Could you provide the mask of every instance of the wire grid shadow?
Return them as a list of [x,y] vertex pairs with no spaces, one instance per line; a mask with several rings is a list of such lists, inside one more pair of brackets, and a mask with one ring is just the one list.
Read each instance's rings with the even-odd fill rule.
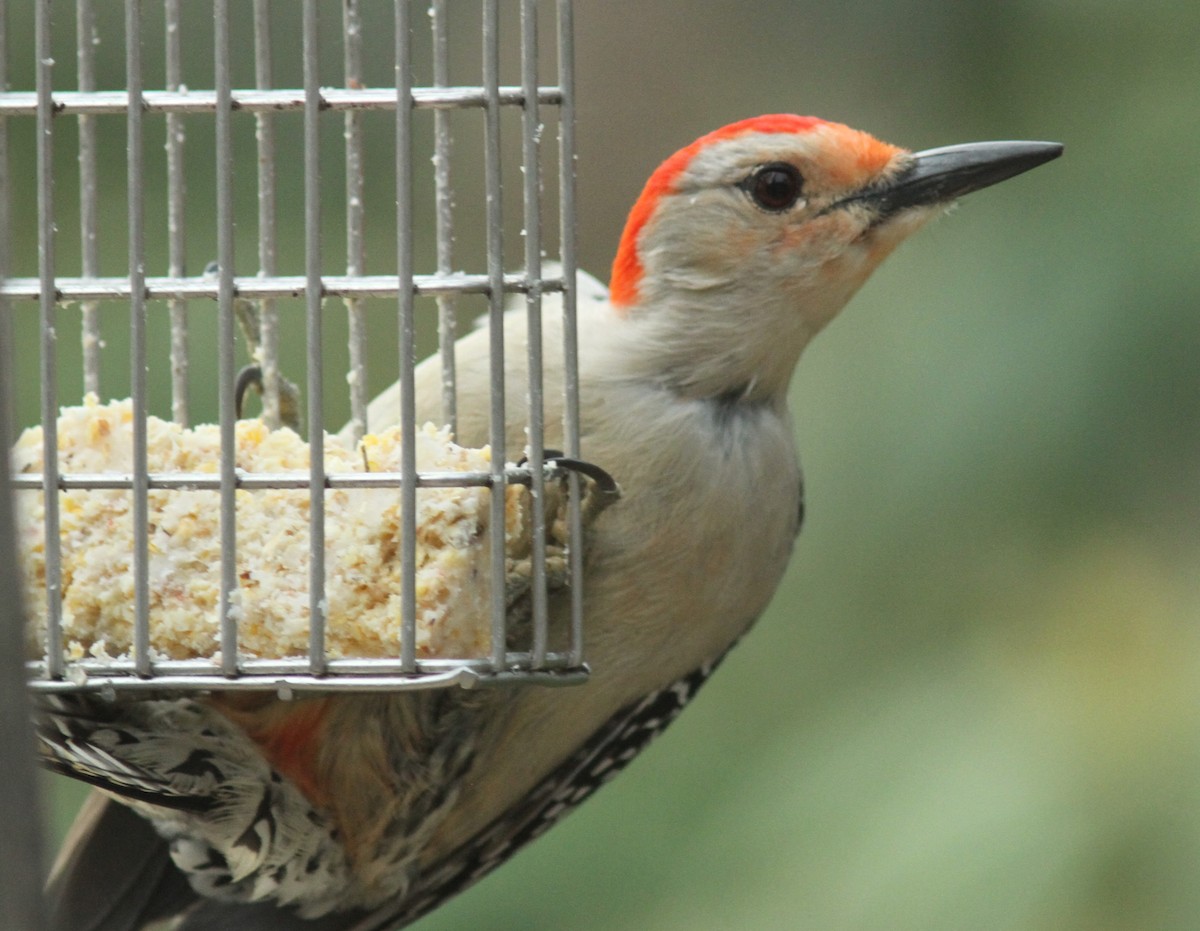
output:
[[[12,477],[18,504],[38,508],[44,547],[35,615],[44,618],[44,657],[28,667],[36,689],[350,688],[358,690],[522,682],[569,684],[584,680],[580,589],[583,480],[573,468],[578,452],[575,346],[574,168],[571,3],[546,2],[292,3],[39,1],[11,6],[0,0],[0,311],[0,401],[17,425],[40,420],[36,466]],[[402,442],[395,467],[354,469],[327,464],[330,449],[391,425],[369,422],[368,398],[398,379],[398,435],[415,436],[414,361],[433,349],[442,359],[441,419],[453,432],[459,414],[454,343],[479,315],[497,325],[508,306],[528,315],[528,346],[506,347],[500,325],[489,327],[489,459],[469,471],[418,471],[415,442]],[[480,545],[490,582],[483,614],[487,645],[472,655],[426,655],[418,645],[417,517],[423,494],[448,488],[487,489]],[[384,656],[330,651],[328,585],[338,570],[327,532],[336,502],[383,489],[398,506],[399,649]],[[245,650],[247,573],[239,525],[248,497],[282,492],[306,521],[305,647],[297,655],[262,659]],[[74,495],[118,494],[129,539],[122,577],[111,580],[130,610],[129,645],[117,655],[72,643],[71,579],[63,564],[64,512]],[[209,624],[214,651],[198,659],[166,656],[153,638],[164,582],[155,554],[162,508],[186,495],[201,495],[220,529]],[[83,472],[61,468],[60,414],[91,396],[128,398],[129,443],[116,466]],[[291,425],[313,448],[303,471],[247,472],[237,462],[242,391],[249,383],[261,393],[261,423],[278,437]],[[213,422],[213,462],[184,472],[153,468],[157,423],[179,432]],[[505,516],[515,490],[524,489],[529,529],[522,625],[516,624]],[[543,352],[555,352],[562,367],[562,423],[544,423]],[[548,505],[562,489],[560,569],[548,571]],[[506,398],[504,374],[517,350],[529,372],[527,398]],[[542,301],[561,305],[562,338],[542,343]],[[505,411],[525,403],[524,449],[506,442]],[[547,609],[556,585],[568,607],[561,631]],[[545,451],[547,430],[563,444],[560,456]]]

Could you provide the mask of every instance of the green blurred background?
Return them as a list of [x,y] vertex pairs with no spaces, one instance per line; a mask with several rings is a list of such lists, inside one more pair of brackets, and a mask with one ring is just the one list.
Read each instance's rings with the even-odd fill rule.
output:
[[[422,923],[420,928],[625,929],[1192,929],[1200,927],[1200,381],[1200,178],[1200,6],[1191,0],[991,3],[581,0],[577,8],[580,264],[604,277],[627,209],[656,162],[701,133],[743,116],[783,110],[834,118],[913,149],[990,138],[1056,139],[1067,144],[1064,159],[977,196],[899,251],[803,359],[793,394],[810,511],[791,569],[766,616],[669,734],[597,798],[499,872]],[[189,263],[194,272],[214,255],[209,125],[189,121]],[[105,274],[125,268],[123,120],[101,119],[104,145]],[[35,275],[32,130],[13,125],[14,274]],[[391,125],[385,115],[367,127],[375,272],[391,253]],[[253,126],[239,128],[239,264],[255,268]],[[300,176],[294,168],[281,179],[282,268],[299,272],[303,251]],[[33,304],[18,309],[20,423],[36,420]],[[454,4],[456,82],[477,82],[477,3]],[[11,86],[31,88],[32,24],[25,8],[10,11]],[[479,180],[459,175],[460,254],[470,257],[482,216]],[[277,3],[279,84],[299,82],[293,4]],[[202,15],[184,45],[194,87],[211,86],[210,26]],[[106,10],[101,88],[124,85],[118,9]],[[74,204],[74,128],[65,120],[56,152],[60,203]],[[72,7],[57,3],[60,86],[73,86]],[[247,2],[236,37],[236,86],[253,82]],[[325,188],[340,192],[340,116],[330,115]],[[389,33],[368,36],[373,84],[390,81]],[[151,274],[163,274],[162,199],[149,203]],[[432,267],[432,223],[428,198],[418,203],[418,269]],[[331,41],[326,84],[339,83],[338,3],[322,6]],[[64,216],[59,245],[63,273],[78,274],[78,232]],[[49,780],[59,833],[80,793]],[[343,268],[340,220],[329,210],[327,269]],[[78,396],[77,351],[62,340],[63,392]],[[477,147],[478,114],[455,116],[459,150]],[[161,81],[161,27],[147,27],[147,71]],[[147,142],[147,186],[162,186],[160,135]],[[373,383],[383,386],[396,353],[385,344],[372,364]],[[515,17],[504,30],[507,80],[514,81]],[[195,323],[195,351],[209,352],[211,328]],[[196,417],[211,416],[211,393],[197,388]],[[158,405],[166,406],[162,364],[152,371]],[[519,237],[510,234],[511,269],[520,268]],[[156,323],[151,348],[165,346],[165,330]],[[105,338],[121,341],[119,314]],[[298,118],[280,130],[297,140]]]

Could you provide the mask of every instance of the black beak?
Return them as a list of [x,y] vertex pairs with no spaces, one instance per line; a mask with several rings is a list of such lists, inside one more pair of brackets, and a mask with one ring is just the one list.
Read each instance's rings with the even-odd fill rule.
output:
[[963,144],[927,150],[912,154],[909,166],[894,177],[841,202],[838,207],[855,201],[865,203],[878,210],[882,218],[909,207],[946,203],[964,195],[1008,179],[1060,156],[1064,148],[1060,143],[1033,141],[995,141]]

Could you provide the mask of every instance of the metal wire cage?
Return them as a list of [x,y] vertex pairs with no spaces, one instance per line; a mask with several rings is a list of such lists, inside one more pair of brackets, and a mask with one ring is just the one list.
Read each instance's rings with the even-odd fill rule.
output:
[[[14,494],[44,496],[45,656],[26,665],[37,690],[386,689],[500,683],[570,684],[582,681],[582,477],[569,466],[578,456],[574,312],[574,167],[571,3],[423,3],[213,1],[211,5],[126,0],[121,18],[113,5],[45,0],[10,9],[0,4],[0,300],[0,408],[11,414],[38,393],[43,456],[42,471],[11,476]],[[415,433],[414,370],[417,355],[436,345],[443,368],[442,416],[452,429],[456,423],[455,341],[478,310],[490,320],[490,468],[469,472],[419,472],[410,442],[396,471],[329,472],[323,454],[327,425],[346,418],[354,440],[364,434],[371,391],[399,379],[401,435]],[[326,518],[331,491],[391,488],[400,501],[401,647],[395,657],[328,655]],[[489,655],[421,658],[416,650],[416,513],[423,488],[488,488]],[[126,656],[71,657],[64,651],[60,496],[74,489],[128,491],[132,537],[129,588],[133,605],[132,648]],[[239,501],[270,488],[308,491],[308,650],[305,656],[264,660],[239,652]],[[210,491],[220,526],[219,592],[213,617],[219,650],[212,658],[164,659],[152,646],[150,495]],[[303,427],[313,452],[306,473],[242,472],[234,458],[242,348],[261,387],[264,424],[286,423],[296,395],[287,373],[302,367]],[[86,392],[118,397],[127,391],[133,408],[129,470],[84,474],[59,469],[56,417]],[[183,428],[208,419],[218,424],[220,456],[211,473],[150,470],[146,421],[156,410]],[[505,488],[530,489],[528,642],[515,643],[505,580]],[[514,302],[529,315],[527,448],[506,449],[503,313]],[[550,484],[565,487],[565,597],[571,615],[561,630],[550,630],[545,497]],[[552,348],[565,362],[561,460],[546,451],[541,353]],[[542,295],[563,302],[562,345],[542,347]],[[454,83],[460,63],[478,77],[478,83]],[[345,265],[334,263],[331,242],[344,239]]]

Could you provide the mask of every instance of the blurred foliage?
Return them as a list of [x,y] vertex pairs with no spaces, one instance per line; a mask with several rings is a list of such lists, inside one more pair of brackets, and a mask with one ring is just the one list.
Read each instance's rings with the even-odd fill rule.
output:
[[[1200,925],[1200,572],[1200,383],[1200,186],[1197,179],[1200,6],[1192,2],[1129,3],[1112,0],[947,4],[918,0],[832,5],[805,0],[578,3],[581,264],[603,276],[639,185],[658,160],[707,129],[761,111],[815,112],[915,148],[986,138],[1050,138],[1067,143],[1064,159],[974,198],[901,250],[807,354],[793,389],[810,515],[791,570],[767,615],[679,723],[622,778],[507,867],[421,924],[420,928],[637,929],[1191,929]],[[285,249],[300,248],[300,196],[290,194]],[[470,186],[457,199],[466,217],[480,202]],[[30,387],[20,396],[27,419],[37,416]],[[475,6],[455,7],[468,33]],[[238,244],[253,266],[250,232]]]

